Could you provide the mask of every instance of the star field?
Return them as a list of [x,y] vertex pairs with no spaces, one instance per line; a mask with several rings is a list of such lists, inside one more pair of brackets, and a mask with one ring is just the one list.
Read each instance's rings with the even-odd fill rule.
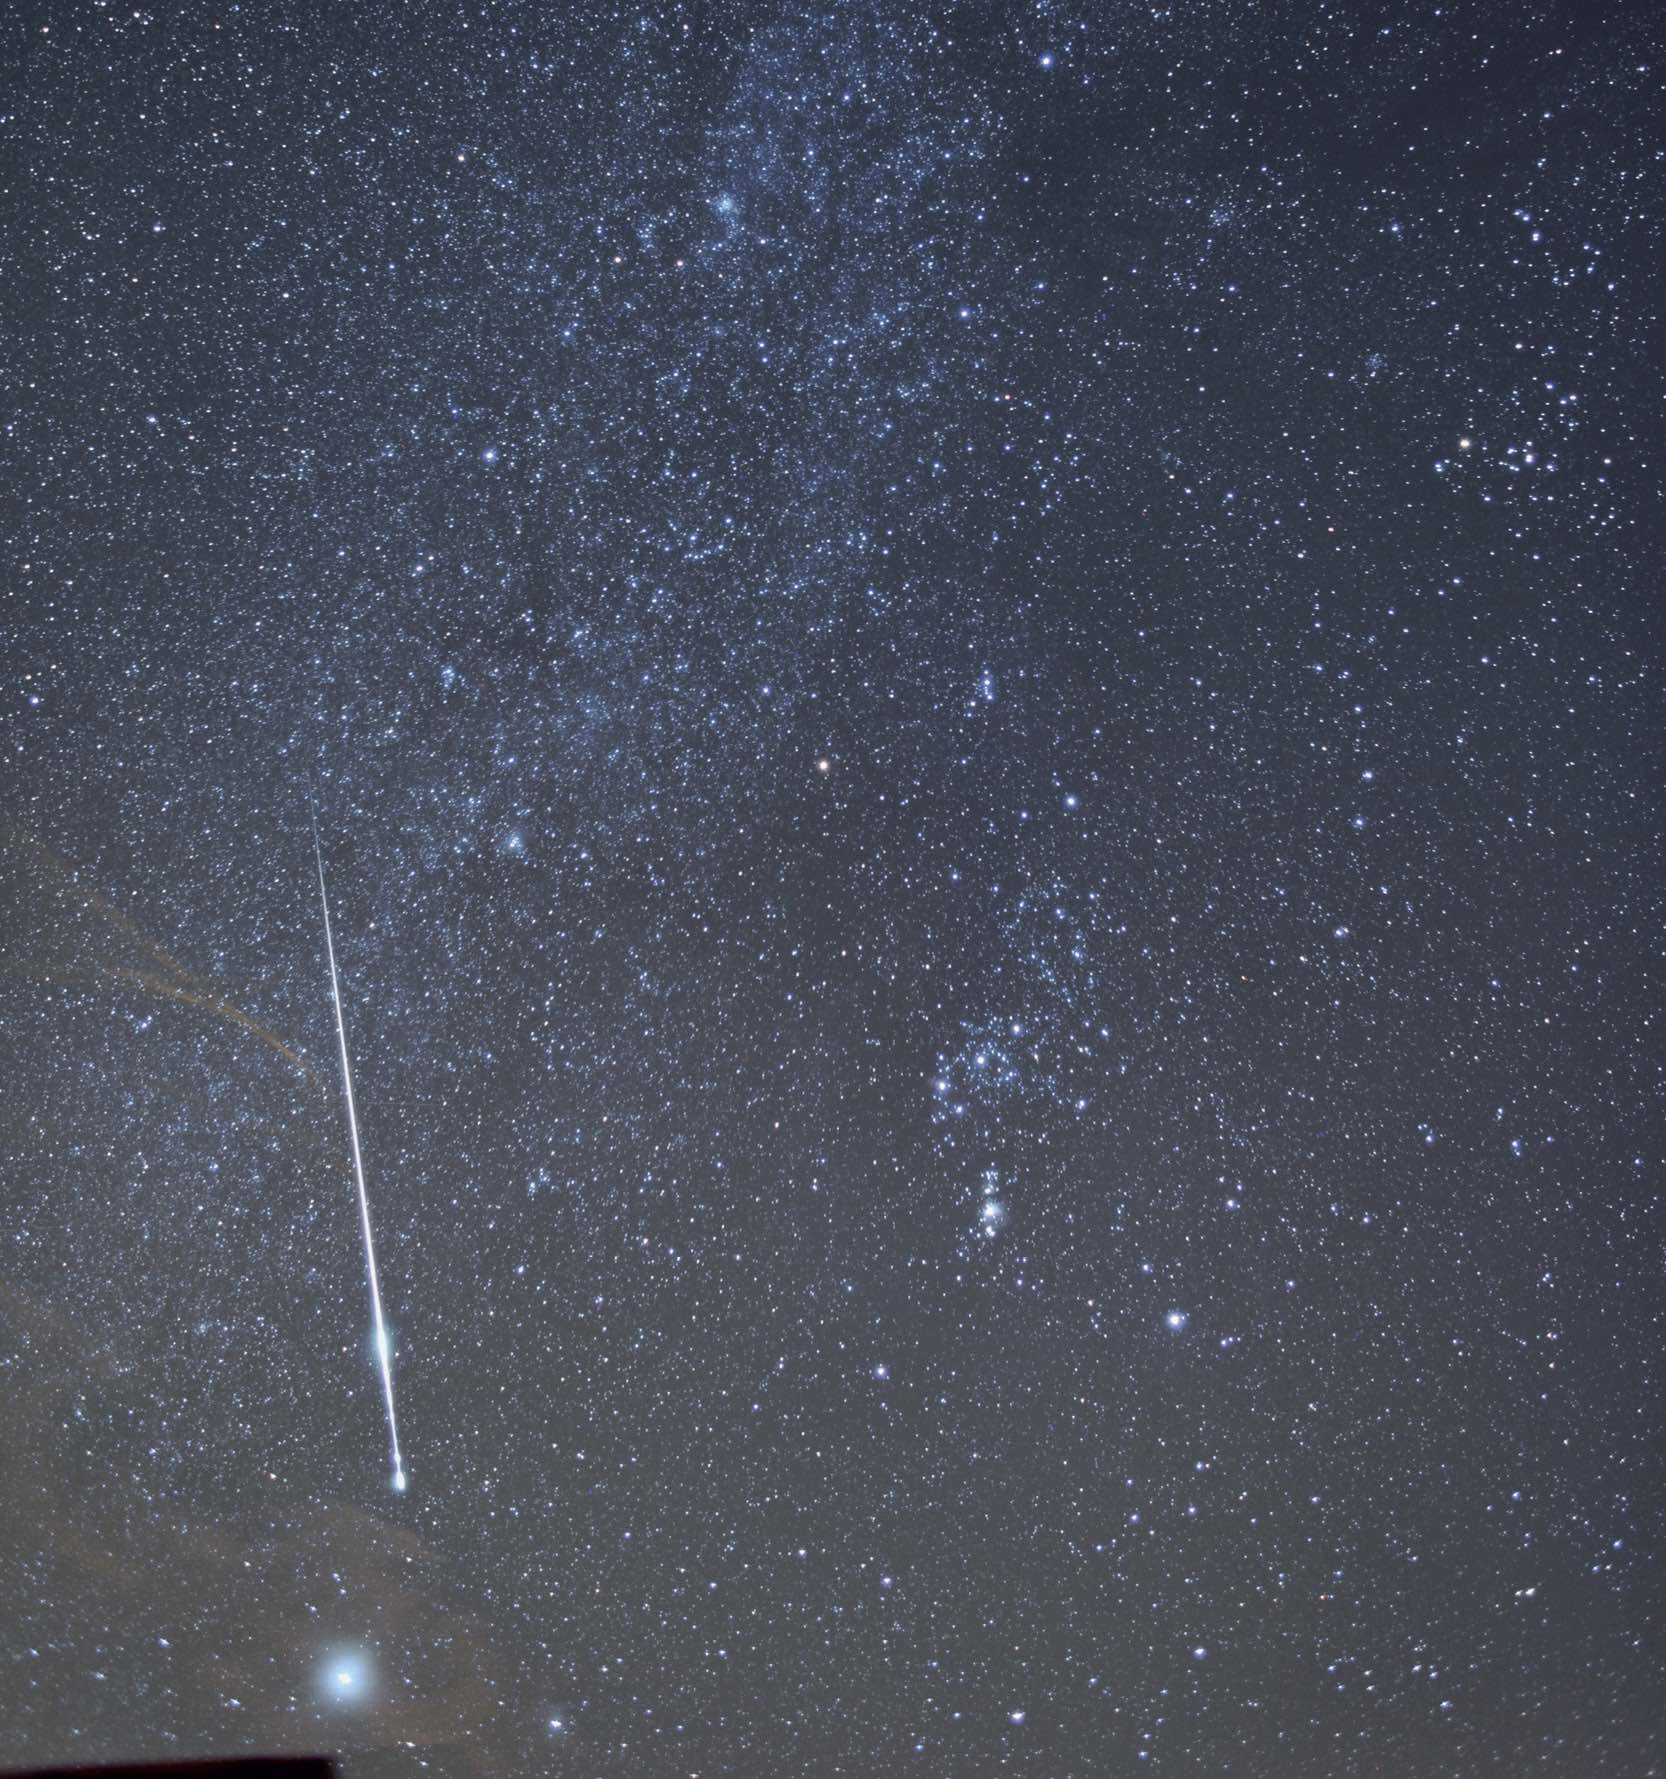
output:
[[[0,1759],[11,1764],[322,1748],[361,1772],[487,1775],[1640,1775],[1666,1772],[1663,1404],[1661,475],[1666,41],[1647,8],[1504,7],[521,5],[121,7],[93,2],[12,16],[0,76],[0,539],[0,1056]],[[311,849],[318,809],[410,1490],[391,1493]]]

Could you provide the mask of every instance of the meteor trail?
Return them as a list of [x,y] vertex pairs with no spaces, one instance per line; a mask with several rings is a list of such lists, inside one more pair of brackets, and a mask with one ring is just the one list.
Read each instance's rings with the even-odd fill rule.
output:
[[340,987],[335,956],[320,839],[315,814],[313,822],[313,836],[345,1102],[361,1226],[377,1356],[389,1435],[393,1489],[404,1492],[407,1482],[398,1436],[391,1368],[391,1352],[382,1305],[356,1111]]

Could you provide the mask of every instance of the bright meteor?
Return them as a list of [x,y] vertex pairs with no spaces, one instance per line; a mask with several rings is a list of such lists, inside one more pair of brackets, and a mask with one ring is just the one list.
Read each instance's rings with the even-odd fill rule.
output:
[[315,816],[313,830],[321,905],[353,1166],[363,1242],[377,1360],[388,1427],[393,1489],[404,1492],[407,1482],[398,1435],[391,1367],[391,1351],[382,1305],[352,1080],[340,985],[335,956],[321,847]]

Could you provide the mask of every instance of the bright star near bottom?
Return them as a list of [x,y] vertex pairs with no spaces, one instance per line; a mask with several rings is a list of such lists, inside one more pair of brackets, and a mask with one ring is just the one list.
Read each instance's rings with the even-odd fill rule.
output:
[[372,1675],[369,1660],[362,1652],[355,1650],[335,1650],[326,1655],[320,1670],[321,1689],[326,1701],[337,1704],[352,1705],[368,1697]]

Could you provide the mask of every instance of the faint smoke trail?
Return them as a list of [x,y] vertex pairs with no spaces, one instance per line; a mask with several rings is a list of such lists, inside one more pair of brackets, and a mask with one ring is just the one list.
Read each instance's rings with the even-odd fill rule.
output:
[[147,993],[214,1014],[250,1032],[304,1076],[310,1086],[321,1086],[313,1065],[269,1027],[208,985],[141,931],[134,921],[92,888],[81,882],[73,865],[49,847],[22,834],[7,831],[3,843],[29,856],[43,870],[49,889],[79,905],[86,913],[121,932],[145,951],[160,968],[154,970],[101,958],[81,966],[62,959],[0,959],[0,971],[72,984],[95,975],[135,985]]
[[407,1481],[399,1442],[391,1370],[391,1352],[382,1305],[351,1074],[349,1054],[328,903],[321,846],[315,814],[313,831],[320,895],[354,1175],[356,1184],[377,1355],[389,1433],[393,1489],[403,1492]]

